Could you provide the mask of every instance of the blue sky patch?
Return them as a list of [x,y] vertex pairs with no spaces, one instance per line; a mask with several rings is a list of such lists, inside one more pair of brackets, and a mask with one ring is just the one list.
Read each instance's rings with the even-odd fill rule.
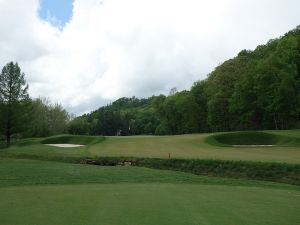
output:
[[39,15],[42,19],[47,21],[56,26],[63,28],[66,23],[70,20],[72,16],[73,4],[73,0],[40,0],[40,6]]

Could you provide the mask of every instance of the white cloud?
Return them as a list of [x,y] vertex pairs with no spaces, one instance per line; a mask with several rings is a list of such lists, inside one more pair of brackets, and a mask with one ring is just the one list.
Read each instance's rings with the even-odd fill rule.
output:
[[243,49],[253,49],[256,45],[264,43],[269,39],[276,37],[297,26],[300,21],[300,2],[296,0],[277,1],[265,0],[248,0],[244,1],[232,0],[183,0],[75,0],[72,19],[62,30],[38,18],[39,0],[0,0],[0,65],[2,66],[9,61],[18,61],[26,75],[32,97],[47,96],[53,101],[61,103],[72,112],[80,113],[94,109],[121,96],[147,96],[160,93],[167,93],[173,87],[180,89],[189,88],[194,81],[204,78],[216,65],[233,56]]

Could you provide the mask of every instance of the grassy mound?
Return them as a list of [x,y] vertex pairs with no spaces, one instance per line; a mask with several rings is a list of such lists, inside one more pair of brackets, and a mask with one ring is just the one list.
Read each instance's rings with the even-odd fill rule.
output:
[[105,138],[101,136],[99,137],[90,136],[74,135],[61,135],[57,136],[53,136],[45,139],[40,142],[43,144],[72,144],[89,145],[96,144],[102,142]]
[[244,145],[265,145],[288,146],[299,146],[300,144],[300,138],[286,136],[278,134],[270,133],[255,131],[248,131],[244,132],[239,132],[225,133],[212,135],[206,138],[206,142],[213,145],[221,146]]
[[236,186],[252,186],[290,188],[298,189],[298,187],[285,184],[275,183],[270,182],[241,179],[236,179],[204,176],[196,175],[189,173],[184,173],[179,171],[163,170],[158,170],[150,168],[127,166],[97,166],[78,164],[55,162],[34,160],[18,159],[0,159],[0,188],[13,186],[63,184],[85,184],[132,183],[168,183],[179,184],[183,183],[192,184],[231,185]]

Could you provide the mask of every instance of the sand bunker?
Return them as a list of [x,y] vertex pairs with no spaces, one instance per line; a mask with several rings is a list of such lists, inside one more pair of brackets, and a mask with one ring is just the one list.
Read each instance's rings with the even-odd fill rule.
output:
[[81,147],[85,145],[70,144],[46,144],[46,145],[55,147],[66,148]]

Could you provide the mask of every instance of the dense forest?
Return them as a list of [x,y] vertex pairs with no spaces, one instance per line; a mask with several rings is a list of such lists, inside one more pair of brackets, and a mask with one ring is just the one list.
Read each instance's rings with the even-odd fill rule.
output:
[[168,96],[160,95],[144,99],[132,98],[121,98],[106,106],[100,108],[90,113],[78,117],[72,120],[69,125],[69,132],[73,134],[106,135],[128,135],[151,134],[160,135],[223,131],[277,129],[285,129],[300,128],[300,25],[280,38],[270,40],[267,44],[258,46],[254,51],[246,50],[241,51],[235,58],[226,61],[209,74],[205,80],[195,82],[189,91],[178,92],[173,88]]
[[10,138],[46,136],[65,133],[88,135],[138,135],[142,134],[161,135],[242,130],[287,129],[300,128],[300,25],[280,38],[270,40],[267,44],[259,46],[253,51],[243,50],[234,58],[227,61],[217,67],[203,80],[195,82],[191,89],[178,92],[175,87],[171,90],[168,96],[162,95],[139,99],[135,97],[128,98],[124,97],[117,100],[88,114],[73,118],[60,104],[52,104],[45,98],[31,99],[28,93],[28,86],[18,64],[11,62],[2,68],[0,79],[0,144],[4,139],[9,146]]

